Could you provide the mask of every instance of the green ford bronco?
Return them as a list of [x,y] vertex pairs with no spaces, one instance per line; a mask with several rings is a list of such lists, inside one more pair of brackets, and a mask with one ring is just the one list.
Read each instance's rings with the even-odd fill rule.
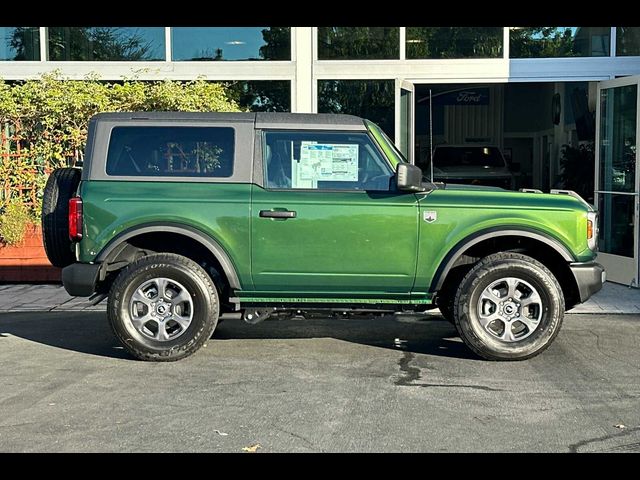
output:
[[487,360],[519,360],[529,358],[546,349],[559,332],[565,310],[585,301],[602,287],[606,272],[595,260],[598,236],[596,211],[572,191],[508,191],[498,188],[427,182],[419,168],[408,163],[376,123],[349,115],[268,113],[164,113],[111,113],[95,115],[90,122],[83,167],[56,169],[45,187],[42,217],[45,247],[51,263],[62,268],[63,285],[70,295],[91,296],[94,303],[108,297],[107,316],[114,333],[131,354],[142,360],[175,361],[194,353],[211,337],[221,315],[240,315],[251,324],[275,316],[390,314],[396,312],[419,312],[438,307],[469,348]]

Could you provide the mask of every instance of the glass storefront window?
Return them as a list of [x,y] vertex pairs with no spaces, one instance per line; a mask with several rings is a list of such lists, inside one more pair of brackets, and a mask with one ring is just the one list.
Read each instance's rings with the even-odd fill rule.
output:
[[11,60],[40,60],[40,54],[39,27],[0,27],[0,61]]
[[399,27],[318,27],[318,60],[337,60],[382,59],[399,59]]
[[503,56],[503,27],[406,27],[406,59],[438,59],[461,58],[498,58]]
[[49,59],[55,61],[152,61],[165,59],[165,32],[164,27],[48,27],[49,43]]
[[238,103],[241,107],[253,112],[291,112],[291,82],[287,80],[282,81],[237,81],[225,82],[228,89],[229,96]]
[[600,240],[599,251],[629,257],[634,257],[634,217],[636,170],[636,153],[637,101],[638,89],[636,84],[601,90],[600,103],[601,116],[600,121],[600,142],[599,177],[600,181],[599,190],[606,192],[599,195],[600,229]]
[[390,138],[394,138],[394,80],[318,80],[318,113],[339,113],[356,115],[370,120],[378,124]]
[[616,56],[640,56],[640,27],[616,27]]
[[599,251],[604,253],[617,255],[634,258],[634,224],[635,218],[634,209],[635,197],[630,195],[610,194],[603,194],[599,196],[598,209],[600,216]]
[[213,61],[236,60],[291,60],[291,40],[290,27],[172,27],[172,60],[179,61]]
[[511,27],[509,32],[510,42],[510,58],[516,58],[590,57],[610,56],[610,27]]
[[601,100],[600,142],[600,185],[599,190],[622,192],[635,192],[636,160],[636,143],[637,85],[629,85],[616,88],[601,90]]

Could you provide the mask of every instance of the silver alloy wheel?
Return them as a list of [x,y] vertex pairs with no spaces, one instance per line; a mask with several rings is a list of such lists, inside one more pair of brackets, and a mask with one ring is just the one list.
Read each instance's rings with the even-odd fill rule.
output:
[[507,277],[493,282],[483,290],[477,304],[477,314],[479,322],[485,331],[501,341],[511,343],[520,341],[530,336],[539,326],[543,311],[542,299],[537,290],[529,283],[519,278]]
[[136,288],[129,302],[129,309],[131,322],[136,330],[146,337],[154,340],[164,342],[172,340],[182,335],[188,328],[193,318],[193,302],[191,296],[184,286],[172,279],[161,277],[145,281]]

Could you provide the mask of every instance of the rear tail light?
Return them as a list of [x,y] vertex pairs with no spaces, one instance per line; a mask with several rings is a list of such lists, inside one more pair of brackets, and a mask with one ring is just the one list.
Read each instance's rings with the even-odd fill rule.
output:
[[83,212],[82,199],[79,197],[72,197],[69,201],[68,221],[69,227],[69,237],[71,241],[76,242],[80,241],[82,238],[83,222],[83,218],[82,216]]

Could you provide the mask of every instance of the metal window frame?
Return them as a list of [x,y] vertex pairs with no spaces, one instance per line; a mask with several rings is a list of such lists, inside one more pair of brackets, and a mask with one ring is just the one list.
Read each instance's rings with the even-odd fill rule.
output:
[[48,60],[47,27],[39,27],[41,60],[37,61],[0,61],[0,77],[6,80],[21,80],[39,77],[42,73],[60,70],[64,76],[73,79],[84,79],[88,73],[96,73],[104,80],[120,80],[124,77],[135,77],[141,80],[194,80],[200,78],[213,81],[254,80],[287,80],[291,82],[291,112],[317,113],[317,80],[389,80],[402,79],[414,83],[481,83],[599,81],[620,76],[640,74],[640,56],[616,56],[616,27],[611,27],[611,56],[605,57],[509,59],[509,27],[503,27],[503,57],[487,59],[440,59],[406,60],[406,27],[400,27],[400,59],[394,60],[317,60],[317,27],[291,27],[291,60],[281,61],[177,62],[171,60],[171,27],[165,27],[166,53],[165,61],[131,62],[53,62]]

